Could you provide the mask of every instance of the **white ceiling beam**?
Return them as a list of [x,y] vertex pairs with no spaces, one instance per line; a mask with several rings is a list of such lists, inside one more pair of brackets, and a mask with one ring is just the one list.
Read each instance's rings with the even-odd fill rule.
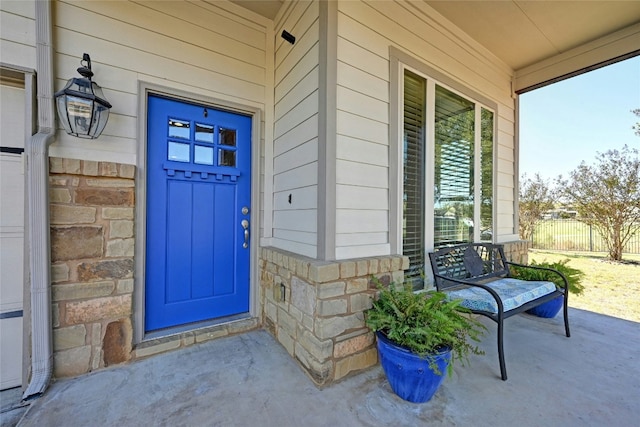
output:
[[521,93],[595,69],[640,54],[640,23],[638,23],[557,55],[523,68],[516,71],[515,75],[514,92]]

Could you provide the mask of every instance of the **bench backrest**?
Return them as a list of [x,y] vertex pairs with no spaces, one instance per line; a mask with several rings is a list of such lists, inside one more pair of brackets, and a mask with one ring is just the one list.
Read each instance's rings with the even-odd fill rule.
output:
[[[497,277],[507,277],[509,272],[504,253],[503,246],[489,243],[469,243],[442,248],[429,254],[430,261],[434,274],[440,275],[449,278],[474,282],[478,282]],[[444,278],[435,276],[435,283],[438,290],[442,290],[450,287],[461,286],[457,283],[448,281]]]

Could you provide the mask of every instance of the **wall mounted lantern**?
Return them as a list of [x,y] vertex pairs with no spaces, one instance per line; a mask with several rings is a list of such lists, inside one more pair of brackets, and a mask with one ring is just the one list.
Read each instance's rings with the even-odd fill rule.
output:
[[[84,53],[81,65],[76,71],[84,77],[70,79],[64,88],[55,94],[58,116],[65,130],[69,134],[77,137],[94,139],[99,137],[108,122],[109,110],[112,106],[104,97],[102,90],[98,84],[91,81],[93,74],[91,70],[91,62],[89,54]],[[86,61],[86,66],[82,63]]]

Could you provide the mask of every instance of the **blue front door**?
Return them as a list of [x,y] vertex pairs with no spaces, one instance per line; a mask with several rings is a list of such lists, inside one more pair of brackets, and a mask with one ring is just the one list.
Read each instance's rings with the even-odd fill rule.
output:
[[158,96],[149,96],[147,130],[147,215],[146,248],[145,330],[148,331],[249,312],[249,250],[251,175],[251,118],[201,105],[182,102]]

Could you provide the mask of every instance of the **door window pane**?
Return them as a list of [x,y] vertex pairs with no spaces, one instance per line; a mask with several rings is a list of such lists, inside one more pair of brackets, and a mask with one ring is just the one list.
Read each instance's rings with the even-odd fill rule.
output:
[[170,141],[168,145],[168,160],[182,162],[190,162],[190,144],[185,144],[173,142]]
[[214,130],[214,126],[198,123],[196,123],[195,136],[196,141],[201,142],[213,143]]
[[213,165],[213,151],[214,153],[213,147],[207,147],[195,145],[194,150],[194,162],[198,164]]
[[190,139],[190,122],[176,119],[169,118],[169,137],[174,138]]
[[225,166],[236,167],[236,152],[234,151],[222,149],[218,149],[218,166]]
[[236,146],[236,130],[221,128],[220,127],[219,134],[219,144],[222,145],[234,147]]

